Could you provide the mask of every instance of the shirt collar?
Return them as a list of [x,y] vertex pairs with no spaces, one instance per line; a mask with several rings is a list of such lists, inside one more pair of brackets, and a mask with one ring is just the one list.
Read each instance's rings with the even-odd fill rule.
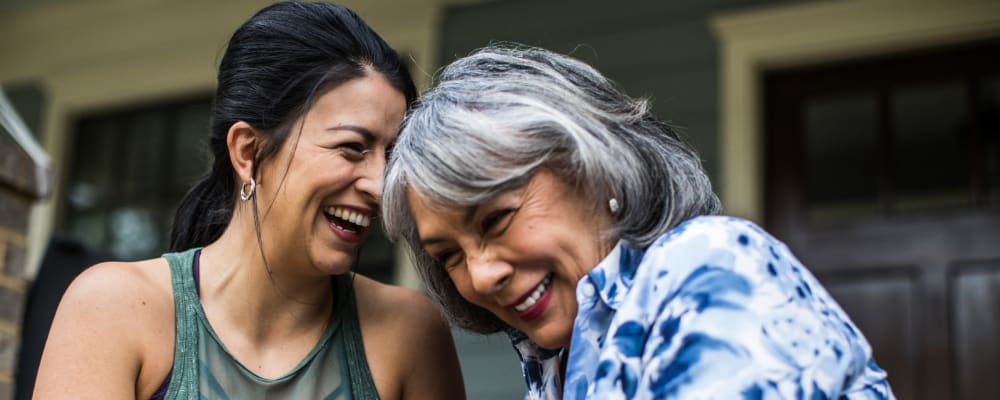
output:
[[559,374],[562,357],[566,357],[566,352],[562,349],[551,350],[542,348],[536,344],[522,332],[513,328],[508,328],[506,331],[521,362],[522,371],[527,385],[526,400],[557,399],[561,397],[562,378]]
[[588,304],[594,302],[594,294],[599,295],[600,300],[616,311],[619,305],[631,289],[637,268],[643,257],[645,251],[628,247],[624,241],[619,241],[608,255],[580,280],[577,286],[577,299],[580,304]]

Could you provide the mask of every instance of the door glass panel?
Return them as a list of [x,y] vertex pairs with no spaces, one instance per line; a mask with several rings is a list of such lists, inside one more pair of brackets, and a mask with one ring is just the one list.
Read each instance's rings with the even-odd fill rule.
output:
[[892,152],[894,159],[895,190],[894,209],[901,213],[963,207],[970,204],[969,146],[970,134],[968,115],[968,105],[965,87],[961,82],[950,82],[898,87],[891,91]]
[[69,234],[78,239],[90,249],[99,249],[103,248],[106,242],[109,231],[106,222],[108,217],[106,212],[102,210],[88,210],[75,212],[70,222],[68,228]]
[[[175,111],[175,132],[164,145],[168,147],[171,157],[169,161],[169,182],[165,182],[167,193],[164,197],[172,199],[181,199],[209,169],[212,158],[208,149],[209,137],[209,126],[211,103],[206,101],[199,101],[179,106]],[[154,215],[157,220],[155,224],[163,238],[164,247],[169,246],[169,236],[178,202],[161,202],[156,208]]]
[[[73,152],[73,167],[68,173],[68,198],[65,219],[66,230],[91,248],[120,260],[133,260],[157,256],[166,250],[169,226],[176,206],[184,192],[173,189],[172,182],[185,179],[176,175],[176,165],[190,162],[185,159],[179,159],[173,147],[175,143],[195,143],[207,137],[207,131],[193,129],[179,117],[185,113],[180,110],[199,109],[190,112],[204,117],[207,125],[208,100],[179,104],[172,104],[100,115],[83,118],[78,124]],[[199,163],[189,168],[203,170],[205,163]]]
[[157,225],[154,214],[147,208],[140,206],[136,207],[126,205],[116,208],[109,216],[109,221],[111,237],[108,243],[111,253],[120,259],[135,260],[149,257],[158,252],[162,252],[167,243],[161,235],[163,228]]
[[79,133],[74,141],[74,161],[70,173],[72,177],[67,187],[67,201],[68,215],[73,216],[67,220],[67,230],[76,237],[92,248],[101,248],[104,244],[108,231],[104,221],[110,193],[113,191],[112,178],[106,171],[114,169],[117,161],[114,151],[114,135],[116,128],[114,121],[102,120],[91,120],[81,124]]
[[180,198],[209,168],[211,158],[208,149],[210,104],[206,102],[197,102],[180,107],[177,113],[177,134],[172,138],[169,145],[173,146],[172,174],[171,191]]
[[1000,205],[1000,76],[994,76],[985,80],[980,89],[980,130],[982,137],[981,143],[986,146],[985,150],[986,154],[985,169],[988,203],[992,205]]
[[816,98],[807,100],[804,113],[805,171],[805,200],[807,217],[811,223],[821,223],[878,214],[878,147],[876,97],[874,92]]
[[[128,167],[123,172],[121,185],[125,190],[122,198],[123,204],[116,204],[116,207],[131,207],[135,202],[150,203],[157,201],[162,191],[162,187],[165,183],[163,170],[167,156],[166,145],[168,125],[171,121],[167,119],[169,111],[164,109],[152,109],[124,118],[126,122],[125,129],[122,133],[121,143],[125,152],[119,156],[124,157]],[[170,136],[177,136],[175,132],[170,132]]]

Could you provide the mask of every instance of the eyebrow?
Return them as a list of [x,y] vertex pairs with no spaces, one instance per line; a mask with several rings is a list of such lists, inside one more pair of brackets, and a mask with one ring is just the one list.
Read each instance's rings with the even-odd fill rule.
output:
[[372,131],[364,127],[353,125],[340,124],[327,128],[328,131],[334,131],[343,130],[355,132],[363,136],[366,141],[371,142],[377,142],[376,135]]
[[420,243],[421,247],[425,247],[429,245],[436,244],[444,241],[446,239],[435,237],[425,239],[421,239]]

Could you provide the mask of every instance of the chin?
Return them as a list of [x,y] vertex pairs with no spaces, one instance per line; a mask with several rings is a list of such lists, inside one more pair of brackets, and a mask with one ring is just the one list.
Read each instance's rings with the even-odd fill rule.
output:
[[544,329],[536,330],[528,333],[529,338],[536,344],[541,347],[547,349],[551,349],[568,348],[570,344],[572,335],[572,330],[570,326],[570,329],[564,329],[559,332],[555,332]]
[[353,255],[344,253],[339,251],[327,250],[321,253],[318,257],[313,257],[313,265],[319,270],[328,275],[339,275],[349,272],[354,262]]

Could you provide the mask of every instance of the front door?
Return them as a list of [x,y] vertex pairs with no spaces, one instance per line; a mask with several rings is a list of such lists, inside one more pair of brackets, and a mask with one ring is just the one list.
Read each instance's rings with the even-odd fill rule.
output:
[[974,43],[812,67],[769,71],[764,76],[765,99],[766,224],[819,278],[867,336],[899,399],[1000,399],[1000,139],[1000,41]]

